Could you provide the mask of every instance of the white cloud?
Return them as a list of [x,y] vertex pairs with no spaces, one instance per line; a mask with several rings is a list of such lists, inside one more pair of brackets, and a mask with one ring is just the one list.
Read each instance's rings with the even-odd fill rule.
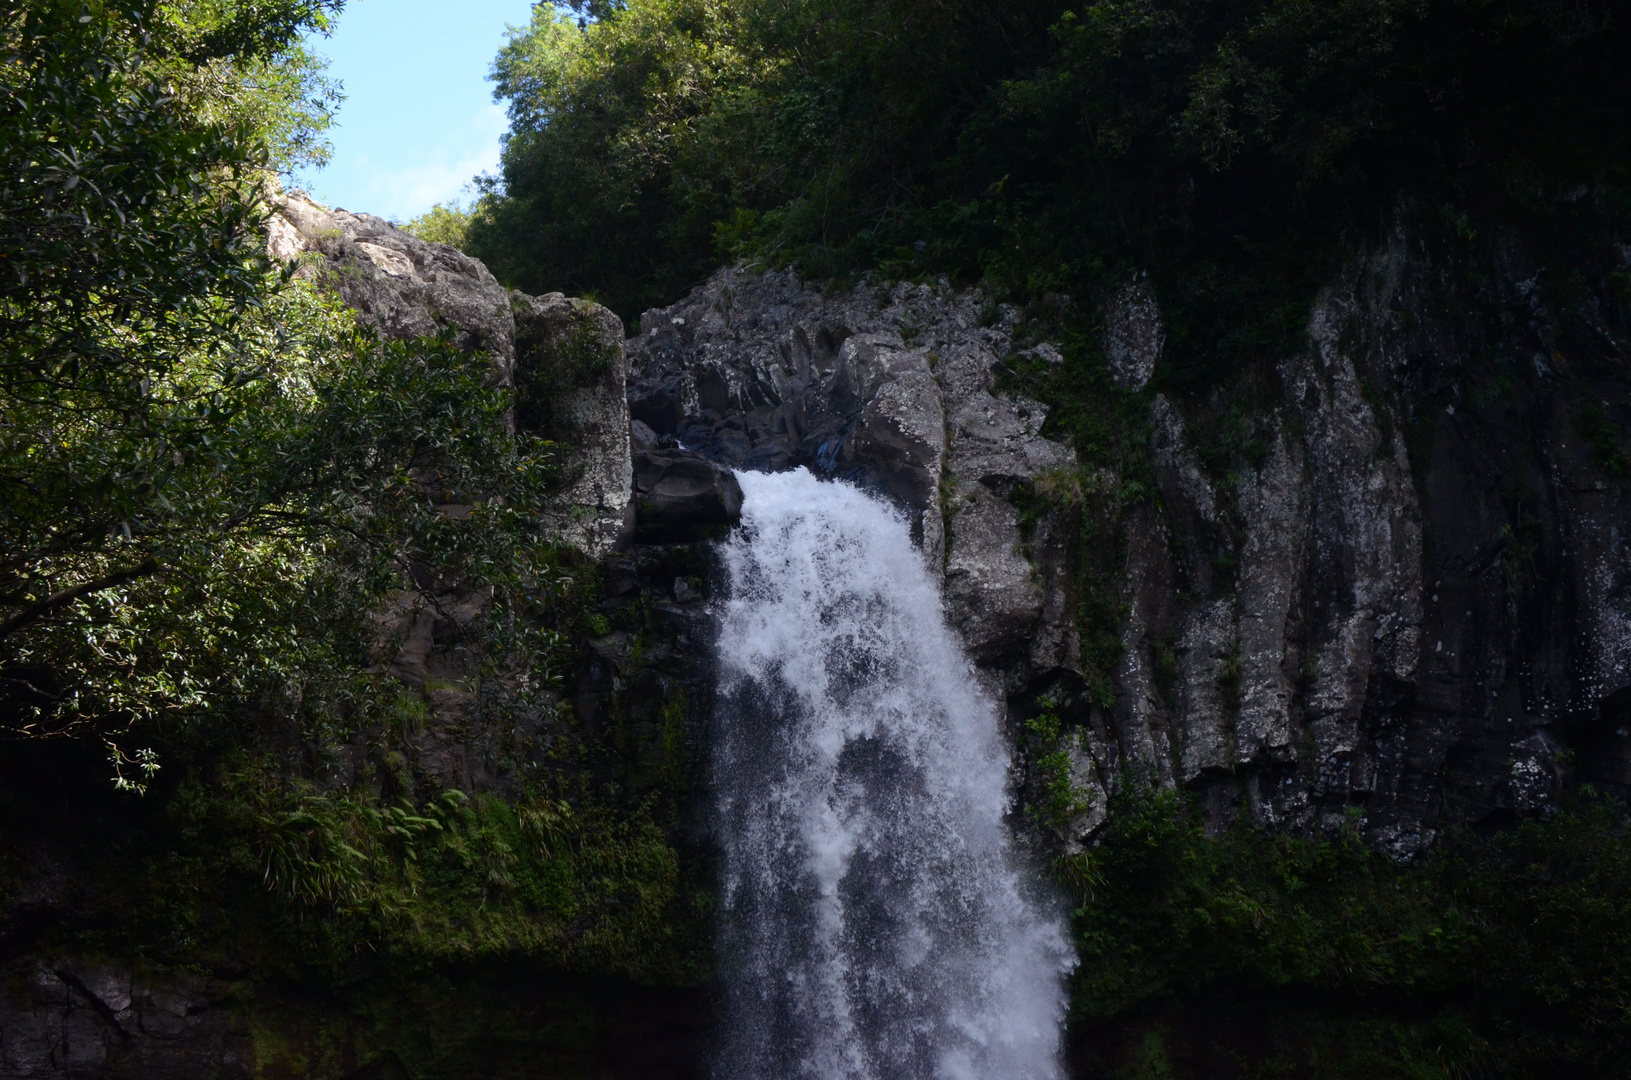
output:
[[463,130],[448,133],[441,145],[429,145],[429,139],[410,139],[407,145],[393,148],[392,161],[378,161],[364,153],[343,161],[338,155],[313,185],[318,195],[332,205],[402,221],[421,215],[437,203],[447,203],[466,193],[475,175],[498,170],[500,137],[508,129],[504,108],[490,103],[476,112]]

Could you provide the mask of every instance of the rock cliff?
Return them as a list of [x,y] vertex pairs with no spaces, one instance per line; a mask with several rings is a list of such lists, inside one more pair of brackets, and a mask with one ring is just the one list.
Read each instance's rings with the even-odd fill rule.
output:
[[[1020,346],[1020,313],[972,293],[914,284],[826,293],[785,272],[722,271],[678,305],[646,313],[630,348],[630,415],[669,442],[736,468],[806,468],[855,480],[896,500],[943,580],[949,614],[992,684],[1007,695],[1014,732],[1046,696],[1061,710],[1079,803],[1061,838],[1074,848],[1103,822],[1106,797],[1129,774],[1198,791],[1218,828],[1242,814],[1269,827],[1316,833],[1355,820],[1374,843],[1405,859],[1429,845],[1438,828],[1545,810],[1570,774],[1624,792],[1631,778],[1624,709],[1631,694],[1628,521],[1620,436],[1626,414],[1625,327],[1615,321],[1611,283],[1628,256],[1602,244],[1576,311],[1554,312],[1539,300],[1545,269],[1511,237],[1453,262],[1404,230],[1324,287],[1308,319],[1305,344],[1275,362],[1249,422],[1255,434],[1245,468],[1207,467],[1194,414],[1215,419],[1217,404],[1144,389],[1154,491],[1122,503],[1119,554],[1074,550],[1084,489],[1113,490],[1119,478],[1080,467],[1071,448],[1048,436],[1046,406],[993,387],[1014,359],[1057,360],[1053,345]],[[1108,308],[1102,347],[1113,378],[1131,390],[1158,385],[1164,335],[1157,297],[1139,278]],[[1085,692],[1077,626],[1079,563],[1112,557],[1121,642],[1110,705]]]
[[[662,784],[698,786],[708,700],[709,540],[734,521],[741,497],[729,470],[804,468],[861,484],[896,503],[942,584],[949,615],[986,682],[1007,704],[1023,799],[1036,803],[1051,780],[1025,724],[1044,711],[1058,716],[1073,798],[1054,841],[1071,851],[1093,842],[1114,791],[1131,777],[1197,792],[1214,827],[1240,819],[1308,834],[1356,823],[1373,844],[1408,860],[1445,827],[1545,812],[1572,779],[1631,795],[1631,522],[1623,428],[1631,414],[1622,290],[1631,250],[1586,242],[1562,294],[1536,252],[1507,236],[1453,256],[1403,229],[1329,281],[1310,310],[1305,341],[1267,363],[1248,406],[1176,390],[1162,379],[1168,333],[1155,290],[1140,276],[1106,306],[1100,348],[1108,376],[1147,418],[1140,485],[1079,453],[1014,371],[1062,370],[1063,354],[1017,309],[941,283],[818,289],[790,271],[722,270],[674,306],[646,312],[628,342],[611,312],[580,300],[506,292],[479,262],[369,217],[280,196],[268,250],[331,287],[384,337],[444,333],[491,358],[494,381],[517,389],[517,429],[570,439],[562,492],[540,524],[599,564],[594,630],[561,703],[583,735],[616,749],[593,779],[639,800]],[[236,972],[206,978],[29,951],[27,926],[72,902],[72,886],[52,877],[19,890],[4,932],[12,991],[0,998],[0,1076],[253,1076],[268,1052],[255,1041],[266,1015]],[[443,686],[460,662],[441,645],[451,626],[486,602],[450,584],[382,612],[382,665],[410,686]],[[495,733],[471,728],[456,690],[428,689],[433,705],[415,764],[446,787],[504,792],[513,780],[493,768]],[[628,1064],[628,1075],[689,1075],[708,1005],[700,996],[665,1019],[672,1057]],[[1083,617],[1095,587],[1120,643],[1102,672],[1084,657]],[[675,826],[688,843],[706,846],[706,827],[693,801]],[[1248,435],[1227,455],[1214,450],[1228,409]],[[579,1023],[570,1008],[547,1023]],[[595,1061],[622,1060],[609,1043]]]
[[[475,1076],[516,1049],[490,1046],[480,1033],[497,1021],[538,1033],[540,1059],[573,1074],[664,1075],[674,1062],[697,1060],[693,1041],[705,1003],[580,982],[483,997],[490,980],[518,977],[500,970],[467,986],[469,1034],[445,1043],[440,1001],[430,1022],[420,1001],[400,1000],[409,1027],[383,1038],[384,1017],[332,1016],[334,1001],[304,996],[307,987],[268,989],[268,963],[235,960],[209,975],[137,965],[128,957],[90,959],[38,941],[53,928],[107,904],[76,852],[44,851],[9,890],[0,923],[0,947],[10,990],[0,996],[0,1077],[132,1077],[188,1079],[270,1075],[420,1076],[419,1066]],[[565,447],[557,493],[540,514],[539,534],[578,549],[584,566],[605,558],[630,541],[634,512],[622,324],[607,308],[556,293],[535,297],[505,290],[480,263],[444,245],[425,242],[376,217],[325,208],[294,192],[274,197],[267,252],[337,296],[385,340],[448,334],[457,346],[483,354],[496,384],[516,388],[515,426]],[[459,629],[473,622],[492,597],[426,568],[378,617],[377,664],[393,678],[422,693],[428,709],[403,748],[401,765],[439,787],[513,797],[529,760],[516,746],[548,747],[560,721],[554,695],[537,708],[514,711],[510,725],[486,721],[463,675],[482,661],[459,643]],[[652,656],[636,662],[607,643],[630,636],[614,633],[596,646],[616,663],[588,663],[582,685],[567,688],[583,721],[608,727],[614,714],[642,732],[622,759],[601,764],[608,782],[649,786],[667,729],[645,730],[639,693],[655,685],[658,712],[685,694],[697,677],[657,679]],[[365,730],[324,751],[315,778],[332,789],[354,785],[377,746]],[[445,1045],[408,1071],[396,1062],[394,1040],[431,1034]],[[622,593],[637,598],[652,585],[638,560],[621,559],[630,572]],[[603,1020],[620,1015],[636,1038],[604,1034]],[[453,491],[437,509],[452,517],[468,512]],[[675,578],[667,563],[656,574],[664,597]],[[473,1054],[459,1065],[432,1058]],[[634,684],[620,697],[619,675]],[[581,1033],[562,1040],[562,1024]]]

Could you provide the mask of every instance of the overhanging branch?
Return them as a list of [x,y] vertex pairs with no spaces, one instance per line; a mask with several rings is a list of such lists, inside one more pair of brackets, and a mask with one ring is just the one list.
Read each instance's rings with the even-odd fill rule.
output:
[[54,611],[74,603],[87,596],[156,573],[160,567],[156,560],[150,559],[137,566],[63,590],[31,605],[4,623],[0,625],[0,640],[41,621]]

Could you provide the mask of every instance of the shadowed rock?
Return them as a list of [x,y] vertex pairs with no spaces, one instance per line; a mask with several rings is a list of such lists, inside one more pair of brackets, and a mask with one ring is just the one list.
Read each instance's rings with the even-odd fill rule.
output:
[[741,488],[730,471],[698,455],[676,449],[664,450],[643,446],[635,456],[636,541],[643,543],[691,543],[720,538],[739,520],[742,500]]

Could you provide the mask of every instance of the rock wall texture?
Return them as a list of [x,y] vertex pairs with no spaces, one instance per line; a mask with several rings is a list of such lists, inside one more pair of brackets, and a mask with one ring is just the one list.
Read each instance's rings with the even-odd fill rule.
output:
[[374,216],[324,208],[298,192],[276,196],[268,228],[268,252],[276,260],[301,263],[299,274],[330,286],[364,323],[388,338],[405,339],[450,331],[459,346],[488,353],[498,385],[526,387],[542,381],[554,400],[549,419],[572,453],[565,467],[570,480],[543,516],[551,530],[595,558],[605,555],[626,538],[632,523],[632,489],[621,321],[605,307],[556,293],[535,297],[504,289],[480,262],[448,246],[419,239]]
[[[1127,582],[1129,604],[1115,725],[1121,754],[1164,779],[1206,791],[1221,820],[1238,810],[1265,824],[1308,831],[1358,813],[1372,841],[1403,857],[1420,850],[1440,827],[1545,810],[1569,772],[1624,794],[1628,777],[1624,703],[1630,680],[1626,599],[1628,508],[1620,438],[1627,406],[1624,329],[1583,291],[1573,311],[1553,312],[1537,301],[1545,271],[1515,238],[1498,241],[1474,266],[1446,267],[1403,230],[1322,292],[1309,319],[1306,348],[1280,360],[1262,429],[1260,463],[1231,477],[1205,476],[1180,409],[1160,395],[1153,403],[1159,505],[1132,517]],[[1178,673],[1170,690],[1156,686],[1156,658],[1169,647]],[[1577,268],[1607,285],[1619,253]]]
[[[792,272],[760,273],[734,269],[722,271],[676,306],[644,313],[639,336],[629,340],[631,416],[648,438],[734,468],[771,470],[798,467],[857,483],[897,503],[930,565],[941,576],[949,616],[993,690],[1010,701],[1016,726],[1044,688],[1065,679],[1081,694],[1069,512],[1024,515],[1025,496],[1039,489],[1068,491],[1081,483],[1076,455],[1069,447],[1041,434],[1049,410],[1041,403],[994,389],[996,366],[1021,351],[1046,363],[1059,363],[1059,351],[1046,343],[1019,351],[1014,334],[1019,312],[990,305],[980,293],[926,285],[868,286],[832,295],[805,284]],[[1116,757],[1099,726],[1084,728],[1076,776],[1084,808],[1073,830],[1072,843],[1102,824]]]
[[1086,473],[1069,448],[1044,434],[1045,406],[993,389],[995,371],[1017,351],[1046,360],[1059,354],[1046,344],[1018,350],[1017,313],[970,293],[913,284],[827,294],[786,273],[721,272],[676,306],[646,313],[630,346],[630,413],[661,438],[737,468],[804,467],[857,481],[896,500],[944,582],[948,610],[977,662],[1008,699],[1015,731],[1045,694],[1059,703],[1083,810],[1062,832],[1069,847],[1091,841],[1108,795],[1128,774],[1198,791],[1218,828],[1242,815],[1267,826],[1311,833],[1356,820],[1375,845],[1408,859],[1444,827],[1545,810],[1571,775],[1623,794],[1631,790],[1631,605],[1627,459],[1619,447],[1631,401],[1623,374],[1628,339],[1611,291],[1631,256],[1609,245],[1574,269],[1585,283],[1568,312],[1542,302],[1547,270],[1513,237],[1451,264],[1403,229],[1319,293],[1302,345],[1277,361],[1254,405],[1255,445],[1246,468],[1208,469],[1200,446],[1218,403],[1157,392],[1164,336],[1157,296],[1139,278],[1107,309],[1104,348],[1112,377],[1147,400],[1155,493],[1126,507],[1115,602],[1123,617],[1112,708],[1095,703],[1082,685],[1069,491],[1116,480]]
[[[81,1077],[192,1080],[261,1076],[489,1075],[525,1057],[553,1075],[681,1076],[696,1062],[707,1002],[618,987],[590,992],[582,982],[544,986],[522,962],[522,986],[477,1003],[485,987],[517,973],[498,970],[458,992],[470,1002],[461,1035],[447,1031],[449,1001],[398,1002],[398,1016],[422,1018],[427,1057],[404,1068],[384,1017],[333,1014],[334,1000],[267,1001],[268,973],[246,967],[222,976],[142,968],[122,958],[87,958],[40,948],[40,929],[83,918],[90,887],[67,853],[47,851],[10,891],[0,918],[0,1080]],[[519,389],[515,425],[568,447],[560,492],[541,515],[540,528],[598,561],[628,543],[633,525],[632,476],[622,323],[605,307],[556,294],[534,297],[504,290],[482,264],[445,245],[425,242],[376,217],[327,209],[295,193],[276,196],[268,227],[268,253],[335,294],[384,339],[405,339],[448,332],[458,346],[486,355],[495,384]],[[458,791],[510,793],[516,788],[517,745],[547,746],[557,721],[546,703],[501,727],[479,719],[457,633],[489,603],[490,595],[427,573],[425,589],[405,590],[380,617],[379,663],[403,684],[424,689],[431,711],[405,748],[412,769]],[[651,672],[668,653],[659,647],[641,659],[601,642],[568,695],[592,725],[628,724],[626,760],[603,764],[607,783],[650,783],[668,764],[660,755],[674,737],[660,722],[688,692],[702,693],[694,664],[672,677]],[[696,617],[672,600],[673,565],[645,574],[637,553],[618,560],[630,571],[613,598],[664,618],[660,605],[641,602],[654,589],[679,620]],[[336,755],[327,755],[316,779],[335,785],[354,783],[373,749],[361,731]],[[528,409],[538,390],[548,391],[549,410]],[[658,725],[645,724],[647,696],[655,702]],[[513,1032],[496,1046],[484,1031]],[[468,1056],[457,1064],[438,1060],[449,1052]],[[463,513],[455,494],[443,513]]]
[[[496,382],[517,388],[517,430],[572,438],[566,484],[542,523],[599,563],[598,626],[563,697],[583,735],[617,748],[595,779],[639,798],[663,785],[697,784],[710,694],[710,539],[735,522],[741,496],[729,470],[802,468],[855,482],[894,501],[943,584],[948,613],[1024,748],[1023,725],[1045,707],[1058,711],[1076,802],[1053,842],[1079,850],[1106,821],[1110,797],[1130,776],[1197,792],[1213,826],[1241,819],[1308,834],[1355,822],[1377,846],[1408,860],[1447,826],[1544,812],[1571,779],[1631,796],[1631,460],[1623,450],[1631,403],[1623,281],[1631,280],[1631,251],[1587,237],[1571,257],[1567,290],[1519,239],[1499,236],[1453,258],[1404,229],[1330,280],[1312,306],[1304,340],[1266,365],[1249,404],[1176,392],[1163,377],[1168,335],[1155,287],[1139,276],[1106,306],[1102,346],[1109,377],[1148,412],[1147,492],[1115,496],[1115,543],[1084,551],[1092,520],[1126,479],[1077,458],[1040,403],[1002,388],[1016,358],[1048,368],[1064,362],[1058,347],[1036,342],[1018,310],[942,284],[819,290],[788,271],[723,270],[672,307],[647,312],[626,344],[615,315],[586,301],[506,292],[478,262],[367,216],[327,210],[296,194],[279,197],[268,250],[331,287],[385,337],[448,332],[491,358]],[[269,1060],[253,1036],[269,1014],[230,979],[137,971],[128,964],[34,955],[15,926],[62,906],[65,886],[41,878],[0,927],[7,991],[0,995],[0,1077],[254,1076]],[[505,791],[492,732],[470,727],[443,641],[487,599],[453,589],[433,598],[409,594],[382,616],[383,662],[406,684],[436,686],[416,765],[450,788]],[[702,1058],[708,1007],[699,997],[659,1023],[660,1002],[585,1052],[602,1075],[691,1075]],[[1103,694],[1083,660],[1084,566],[1106,567],[1120,641]],[[1247,450],[1216,454],[1219,416],[1244,409]],[[1049,778],[1023,752],[1015,759],[1022,798],[1041,799]],[[677,823],[683,842],[705,848],[708,830],[697,799]],[[358,1076],[410,1075],[357,1051]],[[664,1060],[604,1065],[661,1042]],[[590,1030],[565,1006],[549,1023]]]
[[119,966],[56,959],[13,974],[11,992],[0,1001],[0,1075],[10,1078],[93,1076],[143,1078],[178,1077],[249,1077],[253,1058],[250,1034],[220,1004],[215,980],[198,977],[164,977],[148,981]]

